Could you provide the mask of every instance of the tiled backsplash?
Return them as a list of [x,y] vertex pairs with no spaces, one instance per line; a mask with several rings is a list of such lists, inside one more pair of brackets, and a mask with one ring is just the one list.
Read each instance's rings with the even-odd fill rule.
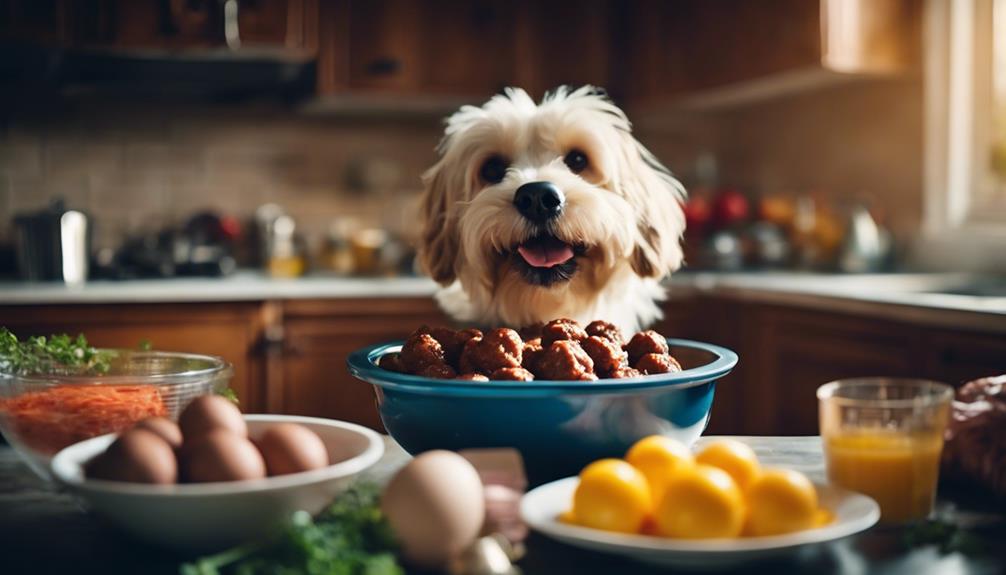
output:
[[[435,159],[434,148],[441,132],[438,118],[371,119],[361,120],[309,116],[271,107],[248,105],[233,109],[222,106],[89,105],[76,110],[64,110],[54,114],[21,114],[10,121],[0,147],[0,232],[7,232],[12,214],[45,206],[54,198],[63,197],[69,206],[88,211],[96,219],[96,245],[116,245],[123,234],[182,220],[198,209],[214,209],[245,218],[260,204],[275,201],[292,213],[310,236],[324,231],[333,218],[350,215],[372,225],[400,226],[420,187],[419,175]],[[367,186],[352,175],[369,169],[382,172]]]
[[[42,111],[17,113],[8,119],[0,139],[0,238],[9,236],[12,214],[44,206],[57,196],[95,216],[97,246],[115,246],[124,234],[182,220],[196,210],[210,208],[245,218],[262,202],[283,204],[310,238],[319,238],[335,217],[352,216],[367,224],[414,231],[414,206],[423,170],[435,160],[434,147],[441,136],[441,120],[435,116],[361,117],[304,114],[265,104],[221,105],[175,105],[74,100],[70,105],[44,107]],[[870,197],[902,234],[917,227],[922,200],[921,181],[922,133],[920,80],[864,82],[839,86],[727,111],[685,114],[658,130],[654,119],[636,117],[638,137],[688,183],[699,155],[708,152],[717,155],[721,182],[764,193],[819,193],[835,198]]]
[[923,91],[920,76],[908,76],[903,78],[863,79],[735,110],[718,116],[717,153],[722,174],[733,184],[762,193],[811,193],[838,203],[848,200],[866,201],[878,216],[902,238],[913,234],[920,224],[923,199]]

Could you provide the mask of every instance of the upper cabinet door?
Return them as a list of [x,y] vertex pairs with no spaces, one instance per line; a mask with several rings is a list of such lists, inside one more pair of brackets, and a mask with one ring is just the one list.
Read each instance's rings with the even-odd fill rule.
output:
[[348,61],[348,77],[344,80],[348,88],[382,91],[392,90],[401,91],[414,90],[419,87],[422,38],[422,4],[415,0],[351,0],[347,3],[349,12],[336,16],[349,20],[344,23],[348,32],[346,40],[333,46],[336,59]]
[[515,49],[516,43],[514,2],[495,0],[432,0],[424,3],[422,19],[424,23],[422,85],[423,89],[435,93],[469,94],[486,97],[515,82]]
[[322,48],[319,63],[319,82],[322,92],[393,92],[409,94],[454,95],[489,94],[513,82],[514,58],[514,15],[509,3],[501,0],[350,0],[343,6],[322,6]]
[[821,72],[843,74],[868,74],[896,72],[912,67],[918,58],[921,0],[707,0],[681,0],[670,2],[655,0],[631,2],[622,33],[628,39],[621,78],[631,96],[645,100],[707,92],[716,88],[741,86],[758,81],[788,78],[790,86]]
[[74,3],[75,40],[80,45],[131,49],[136,48],[214,48],[229,46],[235,50],[244,47],[288,48],[294,50],[309,50],[316,46],[317,34],[309,29],[317,23],[310,10],[317,10],[314,0],[80,0]]
[[612,85],[611,69],[614,26],[612,22],[631,2],[620,3],[607,0],[526,0],[523,5],[519,29],[518,50],[520,56],[519,79],[521,86],[538,95],[562,85],[578,86],[590,84],[607,89],[614,94],[620,91],[617,86]]
[[57,44],[65,41],[70,19],[67,0],[0,0],[0,38],[34,42],[42,44]]

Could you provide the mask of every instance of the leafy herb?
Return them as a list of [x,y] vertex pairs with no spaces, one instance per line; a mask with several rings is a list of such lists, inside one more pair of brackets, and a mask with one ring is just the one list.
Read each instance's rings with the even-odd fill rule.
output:
[[145,338],[140,340],[138,344],[137,349],[141,351],[151,351],[153,346],[150,339]]
[[239,399],[235,391],[229,387],[225,387],[227,388],[220,389],[215,392],[217,395],[221,396],[230,401],[236,405],[239,405],[240,403]]
[[19,341],[15,334],[5,327],[0,327],[0,373],[25,375],[42,374],[72,374],[77,375],[106,373],[109,369],[111,360],[115,353],[109,350],[99,350],[88,345],[86,338],[80,333],[74,339],[65,334],[29,337],[23,341]]
[[277,539],[264,544],[243,545],[181,566],[181,575],[402,575],[403,571],[396,561],[394,540],[390,528],[379,510],[379,489],[374,484],[357,484],[339,496],[333,504],[314,520],[305,512],[296,512],[291,523]]
[[929,545],[937,545],[941,554],[949,554],[955,552],[959,552],[966,555],[977,555],[984,552],[984,545],[979,538],[950,521],[942,519],[926,520],[908,528],[904,534],[903,541],[906,547],[911,548]]

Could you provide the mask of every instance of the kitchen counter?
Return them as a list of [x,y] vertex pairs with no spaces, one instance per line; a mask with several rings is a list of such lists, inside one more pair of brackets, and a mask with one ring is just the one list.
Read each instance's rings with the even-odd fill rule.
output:
[[669,297],[673,299],[705,294],[742,301],[800,307],[825,311],[856,314],[930,326],[984,330],[999,333],[1006,333],[1006,295],[984,296],[954,293],[985,282],[1003,282],[986,277],[960,273],[902,273],[857,275],[789,272],[740,272],[736,273],[678,273],[669,280]]
[[[36,477],[9,447],[0,446],[0,551],[0,572],[11,575],[44,573],[175,574],[184,558],[130,540],[81,508],[71,496]],[[829,573],[911,575],[954,573],[965,575],[1002,573],[1006,567],[1006,549],[997,543],[1006,537],[1006,515],[988,509],[987,501],[969,501],[960,493],[942,492],[939,507],[957,523],[968,527],[988,545],[987,555],[974,558],[955,553],[941,554],[933,545],[907,550],[902,545],[903,529],[876,527],[864,533],[833,544],[803,550],[788,557],[750,565],[736,572],[769,573]],[[569,573],[592,574],[624,573],[653,574],[667,572],[610,555],[580,550],[532,534],[527,543],[528,553],[518,564],[526,575]],[[816,480],[822,480],[824,467],[819,437],[744,437],[765,463],[802,470]],[[383,482],[410,457],[388,437],[386,455],[368,472],[374,481]]]
[[0,282],[0,305],[146,303],[206,302],[233,301],[259,301],[289,299],[313,299],[375,297],[419,297],[433,295],[437,286],[431,279],[420,277],[373,278],[353,278],[329,276],[310,276],[294,279],[273,279],[252,271],[244,271],[225,278],[181,278],[115,281],[92,281],[79,286],[69,286],[57,283]]
[[[893,319],[956,327],[962,325],[1006,332],[1006,298],[948,293],[981,279],[965,274],[876,274],[854,275],[788,272],[740,272],[736,273],[682,272],[674,275],[666,282],[671,300],[704,294],[764,303],[775,303],[835,311],[858,313]],[[272,279],[254,271],[244,271],[226,278],[185,278],[121,281],[95,281],[79,286],[46,283],[0,282],[0,305],[37,305],[253,301],[310,299],[428,297],[435,293],[438,285],[424,277],[352,278],[320,275],[294,279]]]

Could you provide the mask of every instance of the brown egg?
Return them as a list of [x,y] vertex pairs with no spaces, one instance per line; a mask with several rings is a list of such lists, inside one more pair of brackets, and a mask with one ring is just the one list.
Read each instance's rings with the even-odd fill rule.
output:
[[207,433],[213,429],[222,428],[242,437],[247,437],[247,426],[238,408],[230,401],[222,397],[214,395],[204,395],[193,400],[182,412],[179,418],[179,427],[187,440],[193,440],[197,436]]
[[289,474],[325,467],[329,464],[328,453],[324,443],[318,435],[306,427],[291,423],[280,423],[269,426],[255,442],[261,453],[270,476]]
[[226,429],[213,429],[191,441],[187,439],[179,453],[180,473],[183,481],[195,483],[246,480],[266,477],[266,467],[262,456],[251,441]]
[[155,432],[145,429],[130,429],[121,434],[106,452],[89,462],[86,468],[86,475],[91,478],[140,483],[159,484],[171,484],[177,482],[178,472],[178,464],[172,447]]
[[476,469],[463,457],[450,451],[436,450],[419,455],[398,472],[387,485],[381,499],[381,508],[394,532],[400,545],[403,556],[413,565],[426,569],[439,570],[475,541],[483,525],[485,514],[485,506],[482,483]]
[[181,447],[183,440],[182,432],[177,424],[170,420],[162,417],[152,417],[141,420],[133,428],[140,429],[145,429],[156,434],[166,441],[172,448],[177,449]]

